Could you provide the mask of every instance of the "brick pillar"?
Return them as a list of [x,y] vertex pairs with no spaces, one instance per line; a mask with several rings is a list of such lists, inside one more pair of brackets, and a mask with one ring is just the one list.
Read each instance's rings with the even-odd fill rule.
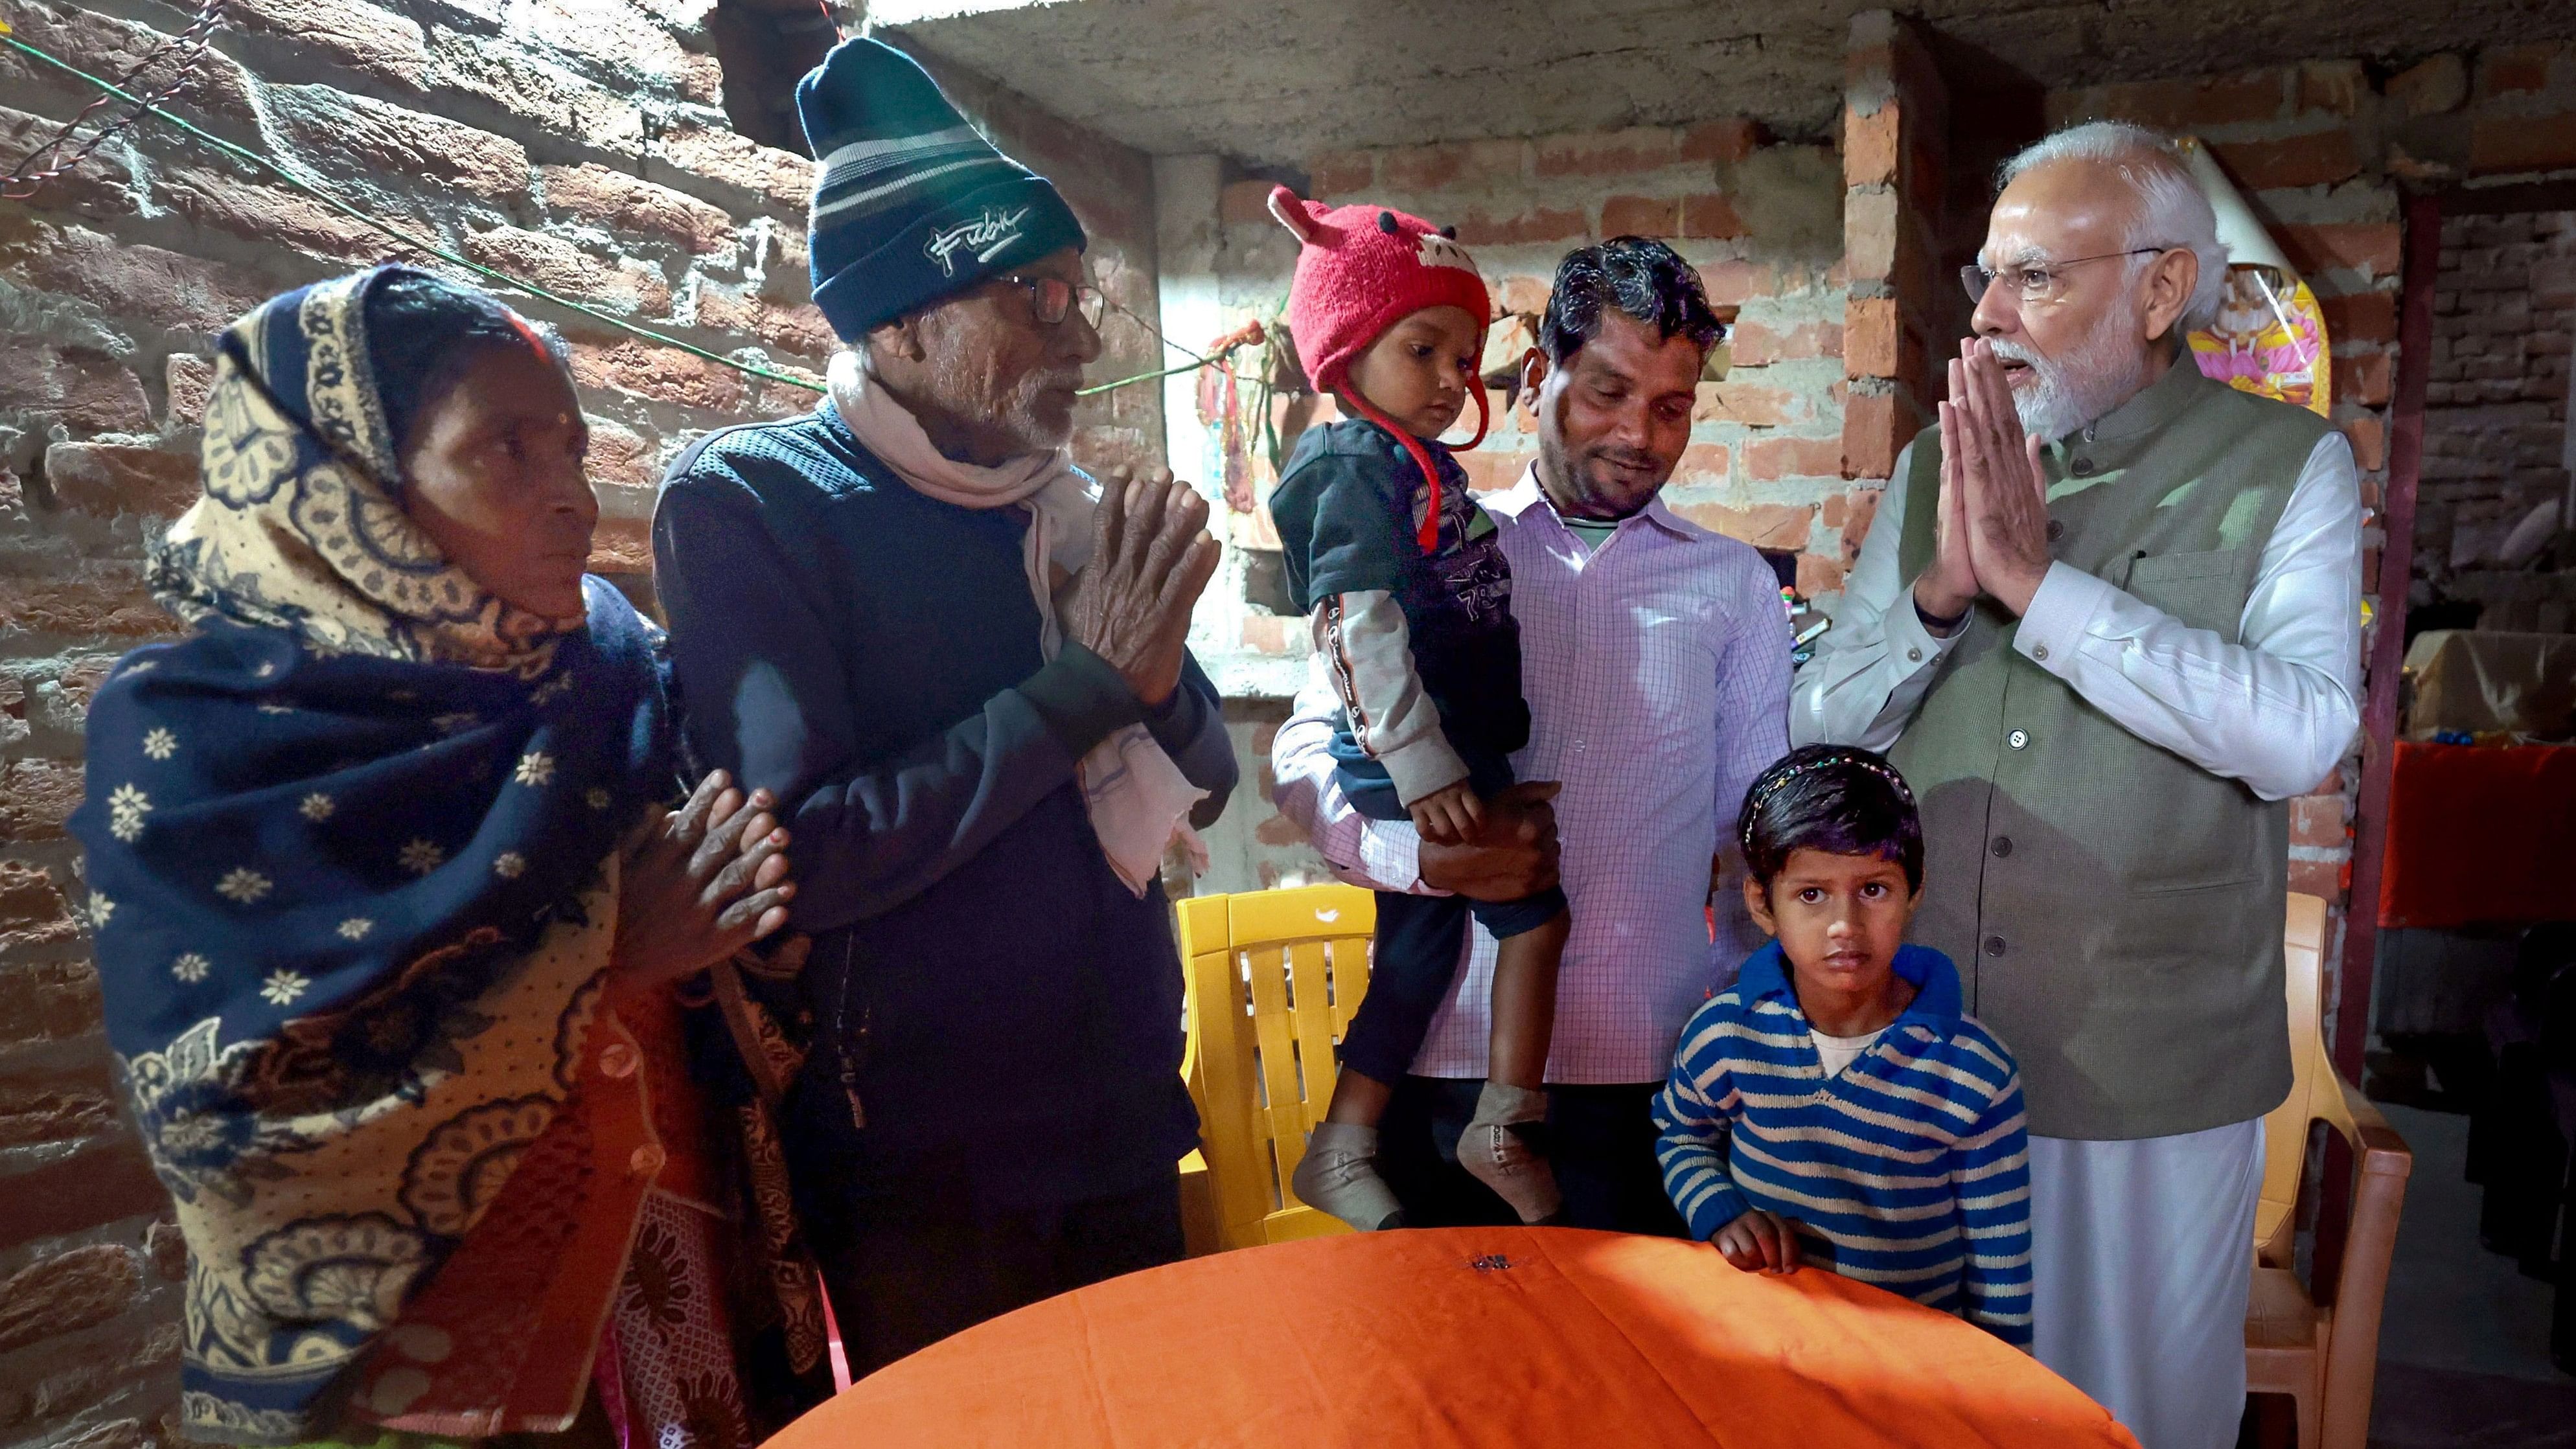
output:
[[1902,446],[1933,417],[1932,405],[1939,395],[1930,360],[1946,352],[1939,325],[1937,220],[1944,196],[1948,124],[1948,94],[1919,26],[1883,10],[1856,15],[1847,47],[1845,104],[1842,119],[1845,243],[1849,290],[1844,327],[1844,362],[1848,391],[1841,442],[1843,476],[1857,484],[1845,511],[1845,557],[1855,554]]

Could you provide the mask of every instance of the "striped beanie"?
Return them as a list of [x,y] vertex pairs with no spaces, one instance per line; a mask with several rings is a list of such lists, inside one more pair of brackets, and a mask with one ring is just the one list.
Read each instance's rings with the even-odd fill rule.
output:
[[1080,224],[1052,185],[1000,153],[971,126],[917,62],[881,42],[861,36],[839,43],[798,85],[795,99],[818,169],[808,228],[813,299],[842,340],[855,343],[869,331],[982,281],[1086,240]]

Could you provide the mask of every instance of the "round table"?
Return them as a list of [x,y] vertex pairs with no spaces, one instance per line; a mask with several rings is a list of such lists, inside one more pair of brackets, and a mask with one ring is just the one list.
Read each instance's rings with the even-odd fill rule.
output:
[[878,1371],[769,1441],[769,1449],[889,1449],[893,1446],[1275,1446],[1409,1449],[1413,1446],[1724,1446],[1729,1449],[1984,1445],[2136,1446],[2099,1405],[2027,1356],[1965,1322],[1814,1268],[1779,1278],[1735,1270],[1705,1244],[1577,1230],[1510,1227],[1403,1231],[1329,1237],[1213,1255],[1104,1282],[993,1320]]

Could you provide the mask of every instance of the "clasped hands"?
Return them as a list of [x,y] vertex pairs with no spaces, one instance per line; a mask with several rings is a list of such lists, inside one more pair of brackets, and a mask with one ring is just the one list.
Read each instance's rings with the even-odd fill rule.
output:
[[1219,563],[1221,546],[1205,531],[1210,512],[1204,497],[1160,467],[1137,476],[1122,467],[1106,470],[1094,514],[1091,560],[1071,579],[1058,604],[1066,636],[1117,670],[1140,702],[1152,710],[1166,705],[1178,687],[1193,608]]
[[2043,440],[2025,435],[2001,361],[1987,340],[1970,339],[1948,369],[1949,396],[1937,406],[1942,449],[1935,560],[1915,581],[1912,598],[1923,616],[1936,621],[1960,619],[1978,597],[1992,597],[2017,617],[2026,612],[2050,565]]

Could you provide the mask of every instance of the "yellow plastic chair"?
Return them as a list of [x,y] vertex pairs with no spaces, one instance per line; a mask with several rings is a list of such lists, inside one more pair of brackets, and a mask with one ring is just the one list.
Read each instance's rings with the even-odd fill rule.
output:
[[[2288,899],[2286,938],[2288,1001],[2294,1081],[2290,1095],[2265,1121],[2265,1169],[2256,1222],[2256,1258],[2246,1331],[2249,1392],[2287,1395],[2295,1401],[2299,1449],[2364,1449],[2372,1401],[2381,1311],[2412,1153],[2371,1103],[2336,1071],[2324,1038],[2320,1012],[2326,925],[2326,904],[2316,897],[2292,893]],[[2322,1121],[2344,1138],[2356,1160],[2352,1212],[2332,1304],[2320,1307],[2294,1270],[2298,1195],[2305,1177],[2310,1123]]]
[[1374,898],[1355,886],[1329,885],[1186,899],[1177,908],[1186,979],[1188,1024],[1184,1071],[1202,1118],[1201,1183],[1218,1248],[1247,1247],[1349,1231],[1341,1222],[1298,1201],[1288,1187],[1312,1126],[1321,1120],[1338,1073],[1335,1049],[1368,985],[1368,946],[1374,926]]

